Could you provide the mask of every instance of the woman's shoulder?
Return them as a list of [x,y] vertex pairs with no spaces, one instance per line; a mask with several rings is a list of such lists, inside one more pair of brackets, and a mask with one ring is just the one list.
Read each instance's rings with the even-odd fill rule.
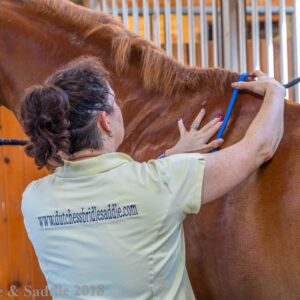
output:
[[47,175],[38,179],[32,181],[26,186],[24,191],[23,194],[23,198],[30,194],[31,195],[35,192],[41,192],[45,187],[53,178],[53,174],[48,174],[50,175]]
[[33,213],[33,211],[39,210],[43,204],[44,203],[43,198],[44,200],[49,191],[50,190],[46,188],[51,185],[54,177],[53,173],[48,175],[32,181],[28,184],[23,192],[21,202],[21,208],[23,215],[24,216]]

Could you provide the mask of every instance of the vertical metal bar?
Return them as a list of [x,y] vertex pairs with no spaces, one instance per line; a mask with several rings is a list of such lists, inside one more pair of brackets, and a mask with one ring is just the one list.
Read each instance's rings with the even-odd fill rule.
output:
[[114,17],[117,18],[118,18],[118,7],[117,0],[112,0],[112,12]]
[[246,72],[247,70],[247,65],[246,46],[246,35],[245,8],[245,4],[244,0],[240,0],[239,2],[238,0],[238,13],[239,33],[239,68],[240,72]]
[[89,7],[93,9],[94,10],[98,11],[102,10],[102,3],[98,0],[89,0]]
[[103,11],[103,5],[102,1],[98,0],[95,2],[95,7],[93,8],[97,11]]
[[[280,79],[282,83],[284,83],[288,82],[288,62],[287,41],[287,33],[286,12],[286,5],[285,0],[280,0],[280,10],[279,8],[280,16],[279,20],[280,40]],[[288,97],[288,90],[285,92],[287,92],[286,96]]]
[[218,27],[217,8],[217,4],[216,0],[212,0],[212,30],[213,48],[213,65],[214,67],[218,67],[219,66],[218,57],[218,37],[217,33]]
[[259,35],[259,20],[257,4],[257,0],[252,0],[252,45],[253,65],[253,70],[257,70],[260,69],[260,50],[259,44],[260,40]]
[[165,14],[164,13],[165,21],[165,37],[166,51],[168,55],[172,56],[172,41],[171,22],[171,15],[170,0],[164,0],[164,4]]
[[182,18],[182,0],[176,0],[176,11],[177,37],[177,58],[179,63],[183,63],[184,61],[183,42],[183,37]]
[[[298,0],[294,0],[294,8],[293,29],[293,35],[294,39],[293,48],[293,55],[294,73],[294,77],[300,77],[300,54],[299,56],[300,50],[300,1]],[[300,84],[299,84],[295,86],[295,101],[300,104]]]
[[102,9],[104,13],[108,13],[108,11],[107,0],[102,0]]
[[193,0],[187,0],[188,6],[188,18],[189,36],[189,65],[191,66],[195,66],[195,42],[194,23],[194,9]]
[[89,7],[89,8],[94,9],[95,7],[95,0],[90,0],[88,1]]
[[223,61],[223,48],[222,46],[223,42],[222,35],[223,37],[222,30],[222,12],[221,5],[219,2],[219,0],[217,0],[217,21],[218,19],[217,26],[218,44],[218,61],[219,65],[217,66],[224,66]]
[[149,22],[149,7],[148,0],[143,0],[143,10],[144,26],[144,38],[149,40],[150,39]]
[[126,26],[128,29],[128,7],[127,0],[122,0],[122,18],[124,26]]
[[265,18],[266,38],[266,53],[267,71],[268,75],[273,77],[274,75],[274,60],[273,43],[273,39],[272,20],[272,1],[270,0],[265,0]]
[[160,11],[159,0],[153,0],[154,19],[154,34],[155,32],[154,39],[155,43],[159,46],[161,45],[160,34]]
[[137,0],[132,0],[132,10],[133,18],[134,32],[137,33],[139,32],[139,16]]
[[205,68],[206,67],[208,67],[208,43],[207,24],[206,13],[205,0],[200,0],[200,13],[201,33],[201,66]]
[[222,1],[222,17],[223,31],[223,35],[224,63],[224,67],[227,69],[231,69],[231,39],[230,34],[231,30],[230,25],[230,16],[229,12],[230,8],[229,9],[228,1]]
[[222,1],[222,6],[223,28],[223,32],[224,54],[224,60],[225,68],[229,69],[232,71],[238,71],[238,42],[238,18],[237,13],[238,15],[237,4],[238,0],[228,0],[226,1]]
[[238,2],[241,0],[230,0],[230,4],[229,8],[230,8],[229,14],[230,18],[230,30],[231,30],[230,34],[231,58],[231,70],[233,71],[237,71],[238,73],[239,67],[239,63],[238,58],[239,56],[238,51],[239,53],[239,49],[238,38],[239,40],[238,31]]

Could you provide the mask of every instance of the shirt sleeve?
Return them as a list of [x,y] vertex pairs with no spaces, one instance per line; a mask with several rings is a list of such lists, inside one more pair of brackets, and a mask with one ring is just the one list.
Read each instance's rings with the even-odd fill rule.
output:
[[205,165],[204,155],[198,153],[184,153],[172,155],[155,161],[156,167],[159,171],[161,178],[168,188],[171,204],[174,208],[178,210],[183,217],[187,214],[198,213],[200,209],[202,188]]
[[22,213],[24,226],[26,230],[29,239],[32,243],[32,232],[30,224],[32,211],[33,210],[36,208],[30,203],[31,197],[30,193],[35,183],[35,181],[32,181],[32,182],[28,184],[23,192],[22,196],[21,207],[21,211]]

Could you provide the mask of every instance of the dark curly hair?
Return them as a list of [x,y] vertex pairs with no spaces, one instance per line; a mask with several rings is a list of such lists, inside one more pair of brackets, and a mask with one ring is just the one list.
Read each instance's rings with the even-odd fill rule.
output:
[[21,115],[22,123],[25,133],[29,136],[30,140],[25,149],[26,154],[34,158],[34,160],[39,169],[45,166],[50,169],[53,169],[59,165],[63,165],[63,161],[58,152],[61,151],[68,154],[72,154],[85,148],[100,149],[103,145],[103,141],[97,126],[97,118],[99,111],[104,111],[110,114],[113,109],[108,100],[109,89],[108,82],[108,73],[96,57],[86,56],[82,56],[72,61],[49,77],[42,85],[35,85],[29,88],[25,92],[21,108]]

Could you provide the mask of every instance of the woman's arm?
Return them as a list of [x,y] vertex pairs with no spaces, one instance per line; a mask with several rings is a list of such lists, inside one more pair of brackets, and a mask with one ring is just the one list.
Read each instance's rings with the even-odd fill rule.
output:
[[283,134],[283,123],[285,90],[278,82],[259,71],[252,74],[258,77],[258,81],[238,83],[238,86],[233,86],[240,89],[247,89],[261,95],[264,95],[264,101],[258,113],[248,129],[243,139],[239,142],[229,147],[214,153],[203,154],[206,162],[202,187],[202,203],[206,203],[223,196],[238,185],[263,163],[272,158],[278,146]]
[[[265,82],[265,96],[261,108],[241,141],[221,151],[209,154],[205,154],[206,165],[204,173],[202,193],[202,203],[206,203],[223,196],[239,184],[261,165],[272,158],[278,146],[283,135],[284,103],[285,89],[275,81],[270,81],[269,78]],[[261,83],[250,82],[239,85],[239,89],[248,89],[253,90],[254,85]]]

